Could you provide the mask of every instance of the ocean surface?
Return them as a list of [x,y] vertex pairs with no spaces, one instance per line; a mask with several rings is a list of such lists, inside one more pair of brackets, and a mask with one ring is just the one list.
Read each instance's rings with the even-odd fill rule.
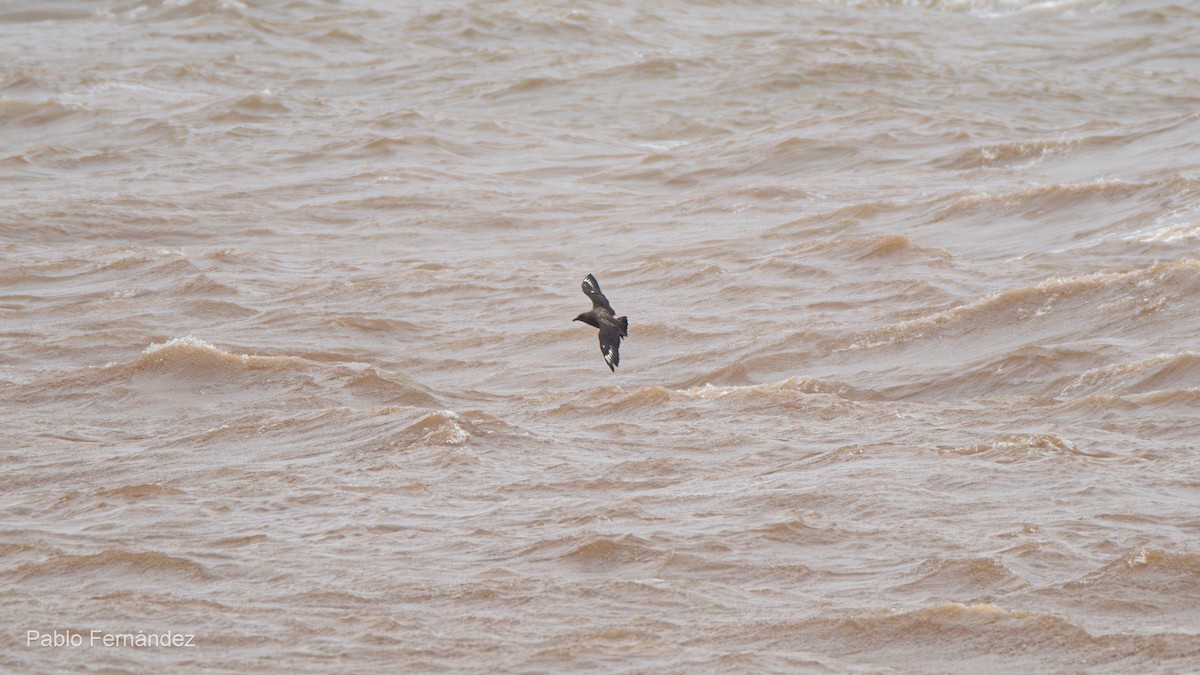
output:
[[[635,0],[394,2],[385,0],[6,0],[0,14],[0,672],[30,672],[996,672],[1194,672],[1200,669],[1200,5],[1188,0]],[[579,284],[591,272],[630,327],[615,374],[604,365],[594,329],[570,320],[591,307]],[[191,635],[191,647],[108,645],[94,635]]]

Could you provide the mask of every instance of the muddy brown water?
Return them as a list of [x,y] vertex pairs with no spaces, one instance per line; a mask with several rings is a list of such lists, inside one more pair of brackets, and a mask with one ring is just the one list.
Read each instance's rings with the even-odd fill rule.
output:
[[[102,671],[477,672],[1154,672],[1200,668],[1200,7],[1170,1],[505,2],[132,0],[0,4],[0,666],[5,672]],[[593,330],[570,319],[590,306],[578,284],[592,272],[630,327],[616,374],[605,368]],[[105,646],[103,635],[192,634],[193,647]],[[29,634],[81,636],[82,645],[46,646]]]

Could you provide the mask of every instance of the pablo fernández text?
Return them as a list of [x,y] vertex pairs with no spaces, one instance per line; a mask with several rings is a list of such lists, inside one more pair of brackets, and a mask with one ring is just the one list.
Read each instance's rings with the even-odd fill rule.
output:
[[134,632],[113,632],[93,629],[85,632],[70,630],[54,630],[47,632],[31,629],[26,631],[26,646],[31,647],[87,647],[186,648],[195,647],[194,640],[196,635],[171,631],[161,632],[147,632],[141,629]]

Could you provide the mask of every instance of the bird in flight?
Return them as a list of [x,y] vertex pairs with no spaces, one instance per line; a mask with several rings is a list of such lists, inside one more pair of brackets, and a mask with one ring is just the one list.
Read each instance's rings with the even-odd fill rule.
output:
[[573,321],[581,321],[599,329],[599,341],[601,352],[610,370],[614,372],[619,363],[619,349],[621,338],[627,336],[628,322],[627,317],[617,317],[595,278],[592,274],[588,274],[582,281],[582,290],[593,302],[593,309],[577,316]]

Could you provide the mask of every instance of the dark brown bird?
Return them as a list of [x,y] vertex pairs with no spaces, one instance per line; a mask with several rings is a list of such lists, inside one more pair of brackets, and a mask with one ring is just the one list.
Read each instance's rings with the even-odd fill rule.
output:
[[573,321],[581,321],[599,329],[599,342],[602,355],[612,371],[619,365],[619,349],[621,338],[627,336],[628,322],[627,317],[617,317],[594,276],[589,273],[582,282],[582,290],[593,302],[593,309],[578,315]]

